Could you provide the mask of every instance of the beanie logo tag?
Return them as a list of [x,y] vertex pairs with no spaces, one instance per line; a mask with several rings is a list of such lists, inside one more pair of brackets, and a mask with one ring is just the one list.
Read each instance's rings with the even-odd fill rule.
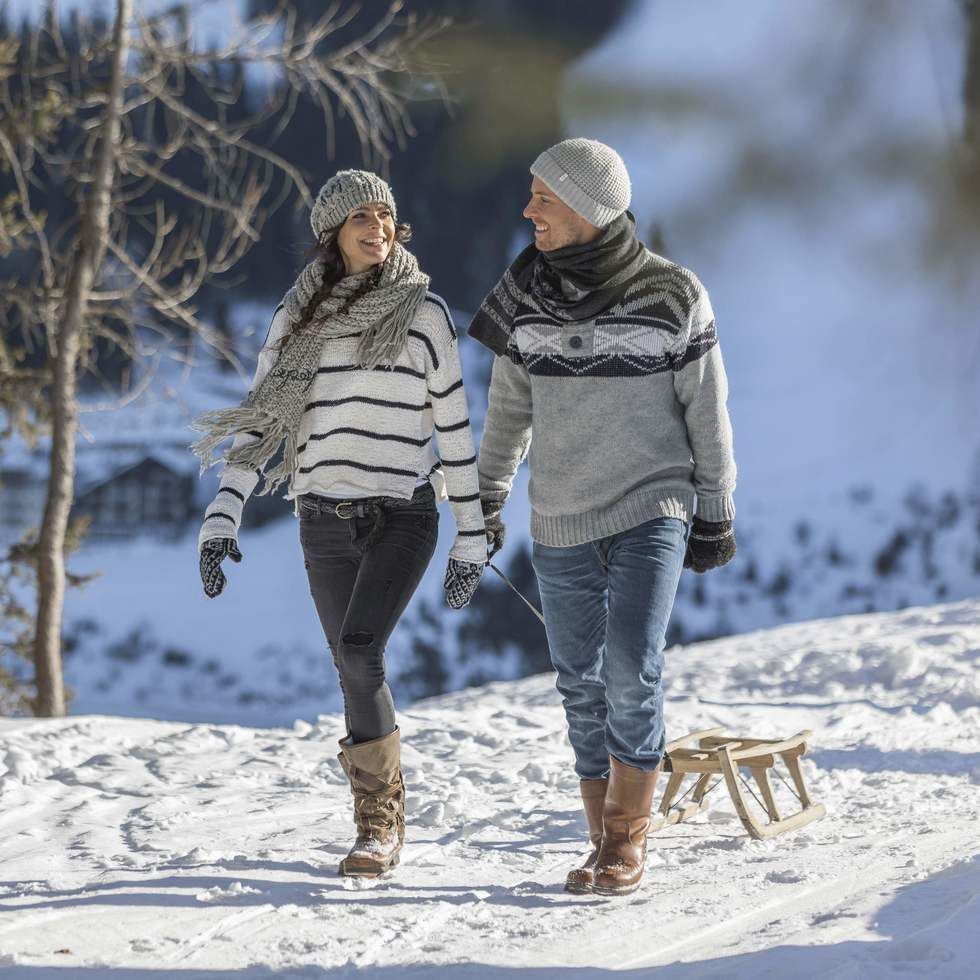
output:
[[568,177],[568,173],[563,173],[559,178],[559,182],[565,181]]

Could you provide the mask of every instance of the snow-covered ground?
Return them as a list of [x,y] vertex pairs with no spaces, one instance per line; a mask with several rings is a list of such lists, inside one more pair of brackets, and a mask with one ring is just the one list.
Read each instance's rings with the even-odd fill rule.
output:
[[667,668],[669,735],[720,724],[733,733],[769,737],[813,729],[806,771],[813,796],[828,807],[825,819],[766,843],[748,839],[719,787],[709,812],[652,838],[647,879],[638,894],[618,900],[564,894],[563,874],[583,850],[584,831],[559,702],[549,674],[476,688],[418,703],[402,713],[409,833],[402,867],[376,882],[341,880],[334,869],[350,838],[349,796],[335,754],[341,722],[333,715],[275,730],[86,715],[58,721],[0,721],[0,909],[0,978],[184,978],[235,975],[245,978],[384,977],[597,977],[618,969],[633,977],[975,977],[980,908],[980,601],[794,625],[672,650]]

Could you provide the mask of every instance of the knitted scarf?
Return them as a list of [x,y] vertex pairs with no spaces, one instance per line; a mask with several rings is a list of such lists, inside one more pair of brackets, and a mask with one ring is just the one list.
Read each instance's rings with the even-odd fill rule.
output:
[[514,313],[512,303],[500,302],[501,298],[517,290],[528,295],[546,312],[562,321],[579,321],[589,319],[616,304],[621,298],[626,287],[646,261],[646,251],[636,236],[635,218],[628,210],[617,218],[593,241],[542,253],[533,243],[520,253],[482,304],[469,327],[469,335],[495,349],[500,346],[499,335],[501,328],[509,334]]
[[290,327],[287,340],[269,373],[238,407],[206,412],[191,424],[196,431],[207,433],[190,447],[201,460],[201,473],[217,461],[212,455],[220,443],[241,433],[260,432],[260,438],[223,453],[226,464],[262,470],[283,446],[283,460],[266,474],[261,494],[271,493],[292,475],[297,466],[297,435],[307,401],[306,396],[318,372],[322,348],[326,339],[339,334],[361,334],[357,355],[361,367],[391,366],[405,346],[407,332],[426,295],[430,277],[421,272],[414,256],[396,242],[382,267],[378,284],[346,305],[348,300],[376,273],[375,269],[339,280],[316,308],[303,328],[296,332],[304,311],[324,281],[324,263],[321,257],[306,265],[282,301]]

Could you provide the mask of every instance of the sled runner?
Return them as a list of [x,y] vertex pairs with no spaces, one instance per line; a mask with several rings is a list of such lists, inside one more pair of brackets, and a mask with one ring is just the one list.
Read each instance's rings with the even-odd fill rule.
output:
[[[738,738],[723,735],[721,727],[692,733],[668,743],[664,766],[669,778],[658,811],[651,818],[650,833],[683,821],[706,809],[705,799],[708,793],[724,780],[737,813],[749,835],[756,839],[765,839],[803,826],[825,815],[825,806],[811,802],[800,767],[800,758],[806,751],[810,731],[805,731],[785,740]],[[769,777],[771,772],[776,775],[790,790],[802,806],[799,811],[784,817],[777,804]],[[777,759],[781,760],[793,782],[791,787],[775,767]],[[689,774],[696,776],[693,785],[678,799],[681,785]],[[742,775],[742,768],[748,769],[759,790],[760,797]],[[749,803],[746,790],[768,819],[762,821]]]

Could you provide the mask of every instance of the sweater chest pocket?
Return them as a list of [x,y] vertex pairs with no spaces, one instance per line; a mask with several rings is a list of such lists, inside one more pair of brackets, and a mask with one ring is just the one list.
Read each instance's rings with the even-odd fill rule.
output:
[[564,358],[572,358],[591,357],[596,353],[596,327],[593,321],[563,325],[561,332],[561,353]]

